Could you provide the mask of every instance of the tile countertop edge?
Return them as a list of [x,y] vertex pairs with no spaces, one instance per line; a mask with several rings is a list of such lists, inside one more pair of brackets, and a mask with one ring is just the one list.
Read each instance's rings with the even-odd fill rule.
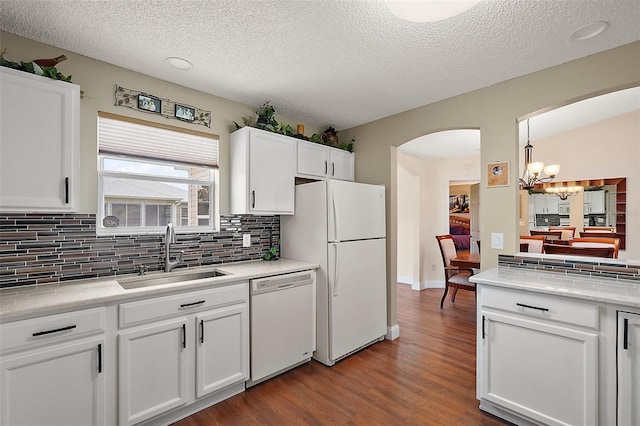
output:
[[[281,259],[276,261],[252,261],[223,264],[210,265],[188,269],[201,271],[217,269],[228,274],[211,279],[202,279],[185,283],[174,283],[137,289],[125,290],[117,283],[117,278],[129,277],[133,275],[126,275],[76,280],[33,286],[12,287],[0,289],[0,323],[12,322],[17,320],[81,309],[103,306],[132,299],[161,296],[183,291],[194,291],[267,276],[290,273],[319,268],[318,264],[286,259]],[[177,269],[172,273],[181,273],[187,271],[187,269]]]
[[640,308],[640,285],[629,281],[610,279],[600,279],[589,277],[573,276],[553,272],[537,271],[525,271],[506,268],[496,267],[472,276],[470,280],[478,284],[509,288],[597,302]]

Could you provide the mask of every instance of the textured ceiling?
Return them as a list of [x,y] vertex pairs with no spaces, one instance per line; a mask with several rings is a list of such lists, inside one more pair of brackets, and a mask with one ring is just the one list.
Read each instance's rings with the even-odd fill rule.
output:
[[[640,0],[485,0],[467,12],[448,20],[427,24],[405,22],[393,16],[382,1],[354,0],[329,1],[241,0],[0,0],[0,28],[6,31],[208,93],[256,107],[270,99],[278,114],[321,127],[331,125],[340,130],[377,119],[632,42],[640,39]],[[581,26],[599,20],[609,21],[610,27],[595,39],[572,41],[568,33]],[[186,72],[172,69],[163,62],[169,55],[182,57],[194,63],[194,69]]]

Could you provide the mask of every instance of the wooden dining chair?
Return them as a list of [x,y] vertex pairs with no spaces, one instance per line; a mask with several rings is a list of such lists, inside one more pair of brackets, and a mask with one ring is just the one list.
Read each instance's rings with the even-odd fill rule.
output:
[[585,256],[594,257],[613,258],[614,256],[614,247],[584,247],[561,244],[552,244],[544,243],[544,252],[547,254],[558,254],[576,256]]
[[554,232],[561,231],[561,239],[564,240],[569,240],[575,237],[576,227],[562,226],[550,226],[548,227],[549,231]]
[[543,247],[546,237],[543,235],[536,235],[532,236],[522,235],[520,237],[520,243],[524,243],[528,244],[527,253],[543,253]]
[[575,247],[613,247],[614,250],[613,257],[617,259],[619,250],[620,240],[619,238],[603,237],[580,237],[570,240],[570,246]]
[[530,230],[530,235],[533,236],[537,236],[541,235],[546,237],[545,238],[548,240],[555,239],[562,239],[562,231],[552,231],[534,230]]
[[444,235],[437,235],[436,239],[438,243],[442,257],[445,275],[445,283],[444,292],[440,304],[441,310],[447,295],[449,287],[453,287],[453,292],[451,298],[454,304],[457,292],[460,288],[476,292],[476,288],[475,283],[470,282],[469,279],[474,273],[473,269],[468,269],[451,266],[450,260],[457,255],[453,237],[449,234]]

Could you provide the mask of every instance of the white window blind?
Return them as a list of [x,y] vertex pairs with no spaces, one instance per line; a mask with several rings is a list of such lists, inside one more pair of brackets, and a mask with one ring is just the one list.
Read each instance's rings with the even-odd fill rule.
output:
[[122,155],[150,159],[214,168],[218,168],[218,136],[216,135],[148,122],[144,122],[130,118],[107,113],[99,112],[98,117],[98,137],[100,154]]

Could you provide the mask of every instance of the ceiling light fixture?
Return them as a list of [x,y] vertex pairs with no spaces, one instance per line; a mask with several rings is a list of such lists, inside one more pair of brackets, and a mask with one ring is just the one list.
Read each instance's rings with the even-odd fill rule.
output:
[[545,188],[545,193],[558,196],[562,200],[566,200],[570,196],[575,196],[583,190],[583,186],[574,186],[570,187],[555,187]]
[[176,57],[167,57],[165,60],[166,63],[175,68],[182,70],[189,70],[193,68],[193,64],[190,62],[182,58]]
[[[527,120],[527,143],[524,148],[525,152],[525,158],[523,175],[520,179],[521,188],[527,190],[533,189],[535,184],[549,182],[553,180],[559,171],[560,167],[559,165],[550,165],[545,167],[543,162],[532,162],[532,153],[533,147],[530,142],[529,130],[529,120]],[[540,174],[544,171],[544,175]]]
[[570,39],[578,41],[587,39],[592,38],[598,35],[607,29],[609,24],[605,21],[598,21],[582,26],[573,31],[570,35]]
[[447,19],[462,13],[470,9],[481,1],[479,0],[383,0],[391,12],[398,17],[404,20],[417,23],[434,22]]

